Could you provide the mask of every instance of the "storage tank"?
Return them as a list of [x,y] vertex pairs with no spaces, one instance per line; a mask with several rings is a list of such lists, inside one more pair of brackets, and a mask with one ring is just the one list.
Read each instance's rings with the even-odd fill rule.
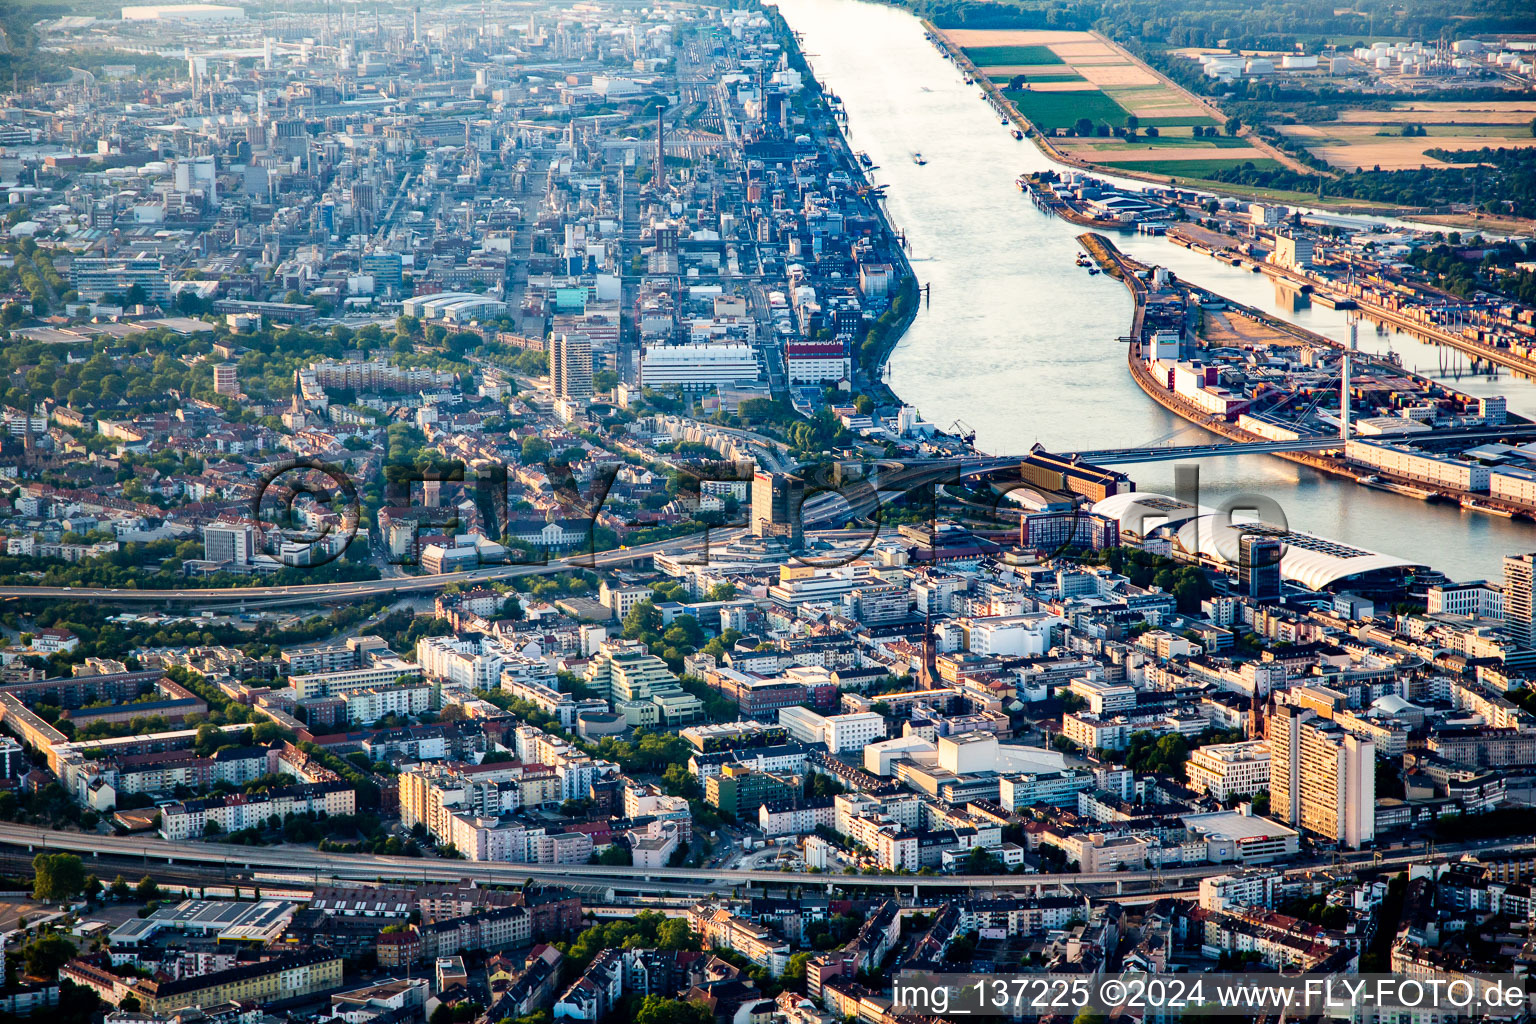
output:
[[1378,71],[1386,71],[1391,69],[1393,63],[1391,58],[1386,56],[1381,56],[1376,59],[1375,66]]

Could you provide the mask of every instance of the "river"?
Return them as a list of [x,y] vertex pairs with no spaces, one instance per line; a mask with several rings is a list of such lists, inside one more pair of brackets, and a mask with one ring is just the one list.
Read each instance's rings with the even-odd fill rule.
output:
[[[1060,451],[1203,442],[1213,436],[1173,416],[1141,392],[1130,378],[1120,337],[1129,329],[1132,302],[1123,286],[1106,275],[1090,276],[1075,264],[1080,227],[1038,212],[1014,184],[1018,174],[1054,166],[1031,142],[1016,140],[953,64],[942,58],[914,15],[863,0],[777,0],[818,79],[844,102],[849,143],[879,165],[872,177],[888,187],[886,207],[893,225],[907,234],[914,271],[932,298],[893,352],[888,379],[895,392],[944,430],[960,419],[975,429],[980,450],[1023,454],[1036,442]],[[1536,526],[1372,490],[1265,455],[1200,460],[1200,500],[1213,505],[1243,494],[1262,494],[1279,503],[1290,526],[1380,552],[1425,561],[1456,579],[1500,578],[1502,555],[1536,549]],[[1139,260],[1167,266],[1180,277],[1333,338],[1348,339],[1347,313],[1316,307],[1292,312],[1279,301],[1269,277],[1235,269],[1157,238],[1121,235],[1116,243]],[[1361,323],[1361,349],[1399,352],[1406,366],[1439,378],[1442,358],[1452,371],[1466,357]],[[1536,386],[1503,370],[1496,376],[1447,378],[1472,395],[1504,394],[1510,410],[1536,420]],[[1140,490],[1172,492],[1173,463],[1127,465]]]

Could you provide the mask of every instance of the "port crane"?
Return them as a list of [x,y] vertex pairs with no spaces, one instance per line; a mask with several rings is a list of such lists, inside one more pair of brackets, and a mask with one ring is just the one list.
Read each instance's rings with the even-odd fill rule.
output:
[[970,446],[974,444],[977,434],[976,430],[963,420],[957,419],[951,426],[965,445]]

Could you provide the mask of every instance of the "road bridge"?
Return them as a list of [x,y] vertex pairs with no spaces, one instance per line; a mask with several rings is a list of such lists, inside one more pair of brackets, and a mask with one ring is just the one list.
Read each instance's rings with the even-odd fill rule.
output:
[[[1178,891],[1201,879],[1232,872],[1237,864],[1208,864],[1166,867],[1154,870],[1016,875],[811,875],[778,871],[713,868],[649,868],[461,861],[320,852],[303,848],[242,847],[200,842],[174,842],[151,836],[112,836],[56,831],[42,827],[0,823],[0,845],[22,848],[29,852],[73,852],[88,860],[99,855],[140,857],[147,868],[157,865],[201,866],[221,880],[234,873],[277,872],[284,876],[370,881],[392,879],[422,882],[455,882],[473,879],[481,883],[517,884],[529,879],[563,885],[596,885],[626,890],[652,886],[675,892],[726,892],[749,885],[846,885],[917,893],[922,889],[1020,891],[1069,885],[1150,886]],[[1333,868],[1402,867],[1427,860],[1421,846],[1394,850],[1365,852],[1283,867],[1288,875]],[[1536,843],[1511,844],[1492,840],[1439,847],[1437,857],[1443,859],[1494,846],[1501,852],[1536,849]]]
[[[1058,458],[1075,458],[1086,463],[1110,465],[1196,459],[1237,455],[1339,449],[1344,442],[1338,435],[1287,440],[1240,442],[1222,442],[1194,445],[1088,450],[1059,454]],[[1509,424],[1501,426],[1482,426],[1409,433],[1388,433],[1353,439],[1389,442],[1410,441],[1420,444],[1453,441],[1474,444],[1508,438],[1536,438],[1536,424]]]

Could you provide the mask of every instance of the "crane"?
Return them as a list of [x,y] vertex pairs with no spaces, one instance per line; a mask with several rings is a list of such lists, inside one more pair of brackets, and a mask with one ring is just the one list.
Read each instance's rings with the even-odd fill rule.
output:
[[970,446],[974,444],[977,434],[976,430],[963,420],[957,419],[951,426],[965,445]]

